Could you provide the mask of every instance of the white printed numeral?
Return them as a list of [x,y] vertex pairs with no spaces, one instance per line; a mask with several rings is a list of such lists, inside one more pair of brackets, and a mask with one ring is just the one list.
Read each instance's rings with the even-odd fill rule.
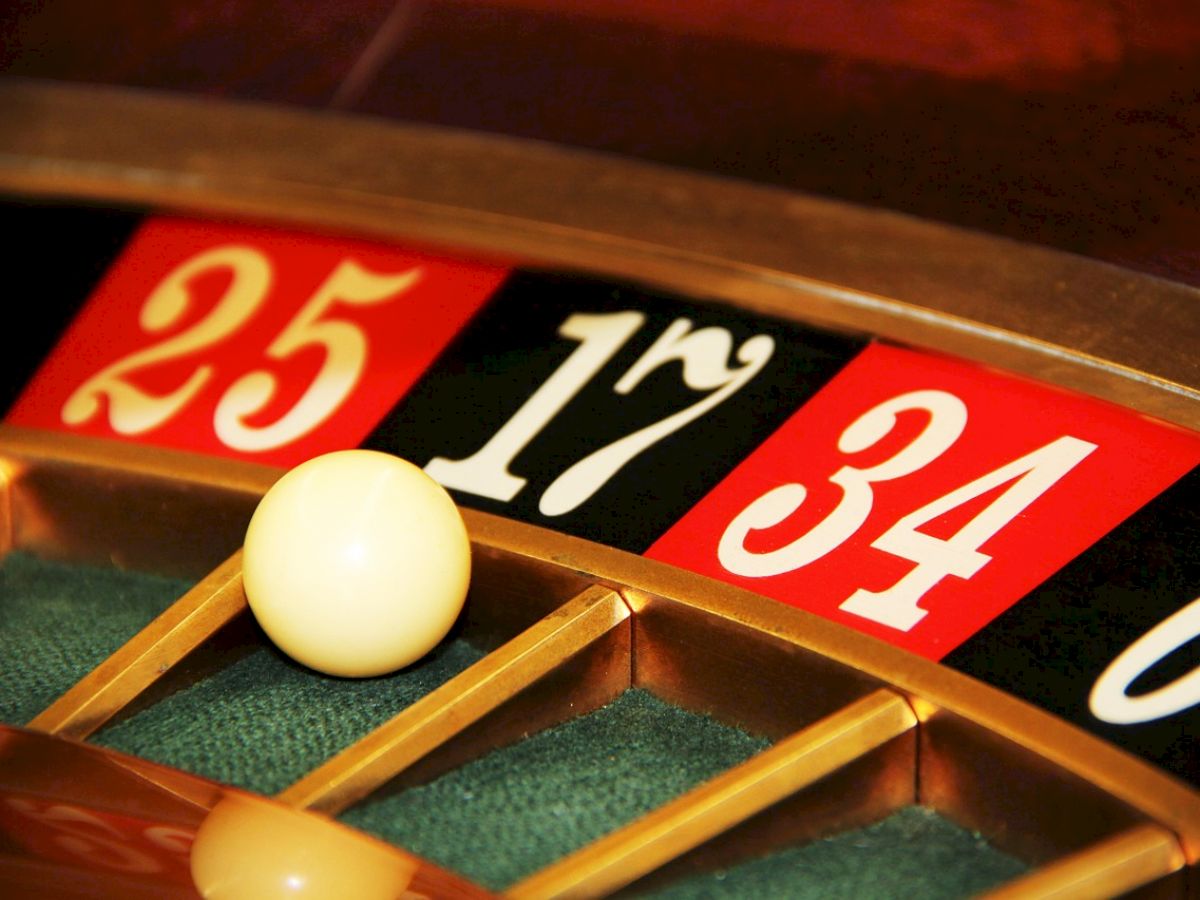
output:
[[[872,543],[872,547],[918,564],[892,587],[878,593],[859,588],[839,606],[843,610],[904,632],[910,630],[928,613],[918,605],[926,593],[948,575],[969,579],[992,559],[979,548],[1096,449],[1096,445],[1070,436],[1064,436],[925,505],[898,520]],[[959,439],[967,423],[967,409],[960,399],[942,390],[908,392],[870,409],[847,427],[837,443],[840,453],[856,453],[875,445],[893,429],[899,412],[922,409],[931,417],[921,433],[891,458],[867,470],[844,465],[829,480],[844,490],[838,507],[808,532],[780,549],[759,553],[746,549],[748,533],[776,526],[799,509],[807,495],[806,487],[795,483],[778,486],[750,503],[727,527],[718,544],[718,559],[729,572],[748,577],[769,577],[796,570],[824,556],[849,539],[865,523],[873,506],[872,484],[907,476],[934,461]],[[1010,481],[1012,485],[948,539],[937,538],[918,531],[921,526]]]
[[426,473],[445,487],[507,502],[513,499],[528,481],[508,471],[512,461],[609,360],[642,325],[646,317],[635,311],[599,315],[573,314],[557,330],[560,336],[581,342],[579,346],[478,452],[460,461],[436,456],[425,467]]
[[944,391],[928,390],[903,394],[869,410],[844,430],[838,441],[839,452],[851,454],[870,448],[887,435],[896,424],[898,412],[924,410],[931,417],[922,432],[897,454],[875,466],[866,469],[844,466],[828,479],[843,490],[842,499],[832,513],[804,535],[779,549],[762,553],[746,550],[745,541],[750,532],[777,526],[800,508],[807,496],[807,489],[799,483],[780,484],[752,502],[728,525],[719,542],[718,557],[723,567],[735,574],[750,577],[769,577],[798,569],[822,557],[840,545],[862,526],[874,505],[871,484],[901,477],[913,473],[938,457],[956,441],[967,424],[967,409],[960,399]]
[[[927,592],[949,574],[968,580],[993,559],[979,549],[1094,450],[1097,445],[1065,435],[1035,451],[981,477],[901,518],[870,545],[919,565],[889,589],[877,593],[860,588],[839,606],[843,610],[900,630],[908,631],[928,613],[917,604]],[[1012,485],[948,539],[939,539],[916,530],[920,526],[1010,481]]]
[[189,281],[200,275],[225,269],[231,270],[232,277],[228,288],[209,314],[179,334],[117,360],[88,379],[73,392],[62,408],[62,422],[72,426],[82,425],[101,411],[100,397],[107,397],[110,426],[120,434],[134,435],[153,430],[180,412],[215,374],[212,365],[199,365],[179,388],[163,396],[147,393],[126,380],[135,372],[210,347],[241,328],[262,303],[271,287],[272,268],[264,254],[252,248],[232,245],[216,248],[196,255],[173,270],[152,292],[141,308],[138,325],[151,335],[175,326],[192,305]]
[[[654,370],[677,359],[683,365],[683,381],[691,390],[711,392],[690,406],[599,449],[560,473],[540,497],[539,511],[546,516],[558,516],[572,511],[590,498],[634,457],[712,410],[742,388],[762,370],[774,352],[774,340],[765,334],[751,337],[736,350],[740,367],[729,368],[726,362],[733,352],[733,337],[725,328],[709,327],[693,331],[690,320],[676,319],[614,386],[615,393],[629,394]],[[604,314],[573,314],[559,327],[559,336],[580,341],[580,345],[479,451],[462,460],[434,457],[424,471],[444,486],[503,501],[511,501],[528,482],[510,471],[513,460],[613,357],[646,321],[642,313],[630,311]]]
[[[244,327],[270,295],[274,269],[265,255],[251,247],[228,245],[199,253],[173,270],[153,290],[140,311],[139,324],[150,335],[176,325],[192,305],[191,281],[200,275],[229,269],[230,284],[210,312],[184,331],[112,363],[80,385],[65,402],[60,417],[70,426],[82,425],[99,413],[102,398],[107,399],[109,425],[120,434],[139,435],[156,429],[180,413],[216,374],[213,365],[199,364],[179,387],[163,396],[144,391],[128,379],[137,372],[213,346]],[[358,326],[341,320],[321,320],[325,313],[338,303],[361,306],[389,301],[412,288],[422,275],[419,267],[393,276],[369,272],[351,260],[344,260],[266,348],[268,358],[281,361],[312,345],[325,350],[324,364],[298,402],[272,425],[252,426],[246,421],[269,403],[278,388],[275,376],[264,370],[253,371],[239,378],[218,401],[213,419],[216,434],[228,447],[248,452],[278,448],[310,432],[336,411],[357,384],[367,359],[367,339]]]
[[1127,692],[1134,681],[1173,652],[1200,635],[1200,597],[1152,628],[1118,655],[1097,680],[1089,697],[1089,706],[1093,715],[1104,722],[1123,725],[1143,723],[1174,715],[1200,703],[1200,667],[1164,686],[1146,694],[1131,697]]
[[324,363],[305,393],[290,410],[270,426],[253,427],[245,421],[266,406],[275,394],[278,382],[273,374],[263,369],[246,374],[231,386],[216,406],[214,424],[218,437],[228,446],[245,451],[259,451],[282,446],[313,430],[338,409],[354,389],[365,367],[368,350],[367,339],[359,327],[344,321],[320,319],[335,304],[365,306],[388,301],[412,288],[420,277],[419,268],[394,275],[381,275],[367,271],[351,260],[344,260],[265,350],[270,359],[283,360],[312,345],[325,349]]

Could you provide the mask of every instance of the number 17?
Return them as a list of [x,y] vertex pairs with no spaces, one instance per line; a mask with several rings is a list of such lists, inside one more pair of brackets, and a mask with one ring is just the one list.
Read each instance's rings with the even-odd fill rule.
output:
[[[737,350],[738,368],[726,365],[733,351],[733,336],[720,326],[694,330],[688,318],[676,319],[613,386],[615,393],[627,395],[652,371],[676,359],[683,364],[683,381],[691,390],[711,392],[686,408],[623,437],[583,458],[559,474],[540,497],[539,511],[548,517],[572,512],[591,497],[634,457],[712,410],[742,388],[764,368],[774,352],[774,339],[762,334],[749,338]],[[465,459],[453,460],[438,456],[427,464],[424,471],[446,487],[506,502],[512,500],[528,482],[510,471],[513,460],[588,383],[644,324],[645,316],[635,310],[601,314],[576,313],[566,318],[557,333],[581,344],[481,449]]]

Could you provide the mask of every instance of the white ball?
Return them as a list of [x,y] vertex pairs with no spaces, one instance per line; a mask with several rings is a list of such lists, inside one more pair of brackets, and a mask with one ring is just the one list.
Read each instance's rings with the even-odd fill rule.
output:
[[463,520],[448,493],[417,467],[397,457],[374,451],[348,450],[317,457],[288,472],[266,493],[249,523],[243,553],[243,580],[248,603],[264,631],[283,652],[312,669],[339,676],[366,677],[392,672],[423,657],[448,633],[462,609],[470,578],[470,543]]

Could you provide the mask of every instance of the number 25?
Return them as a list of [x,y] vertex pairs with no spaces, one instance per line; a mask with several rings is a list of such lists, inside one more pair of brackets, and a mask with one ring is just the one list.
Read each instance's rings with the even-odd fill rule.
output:
[[[171,271],[153,290],[140,310],[139,325],[147,334],[165,331],[178,323],[192,305],[191,279],[213,271],[230,270],[233,276],[227,289],[209,312],[185,330],[117,360],[90,377],[69,396],[60,413],[65,424],[80,426],[99,414],[102,398],[107,398],[109,425],[120,434],[135,435],[154,430],[181,412],[215,376],[214,365],[199,364],[179,387],[163,395],[146,392],[128,380],[136,372],[215,345],[244,327],[270,295],[274,267],[262,252],[249,246],[225,245],[195,255]],[[326,351],[323,365],[297,403],[276,421],[263,427],[246,424],[249,418],[266,407],[277,391],[277,378],[267,370],[249,371],[234,382],[217,402],[213,427],[219,439],[230,448],[252,452],[281,447],[314,429],[341,405],[356,385],[365,364],[368,341],[358,326],[345,321],[321,319],[337,303],[360,307],[385,302],[412,288],[422,276],[419,267],[392,276],[369,272],[350,259],[344,259],[264,350],[268,359],[281,360],[314,345]]]

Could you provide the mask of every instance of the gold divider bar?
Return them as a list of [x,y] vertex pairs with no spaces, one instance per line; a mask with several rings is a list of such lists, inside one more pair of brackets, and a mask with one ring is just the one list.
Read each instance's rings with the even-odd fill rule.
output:
[[618,593],[606,587],[593,585],[463,672],[412,705],[277,795],[276,799],[297,807],[335,815],[365,796],[561,664],[629,619],[631,613]]
[[987,900],[1077,900],[1120,896],[1180,871],[1186,862],[1176,835],[1158,825],[1144,824],[1126,830],[1046,865],[983,896]]
[[721,833],[917,726],[917,718],[905,699],[891,690],[880,689],[785,739],[742,764],[677,798],[629,825],[585,847],[511,887],[505,896],[527,900],[556,897],[597,896],[617,890]]
[[246,608],[241,576],[241,553],[240,549],[208,575],[29,723],[29,727],[53,734],[79,739],[89,736],[161,677],[189,653]]
[[14,467],[12,463],[0,459],[0,561],[13,549],[13,491]]

